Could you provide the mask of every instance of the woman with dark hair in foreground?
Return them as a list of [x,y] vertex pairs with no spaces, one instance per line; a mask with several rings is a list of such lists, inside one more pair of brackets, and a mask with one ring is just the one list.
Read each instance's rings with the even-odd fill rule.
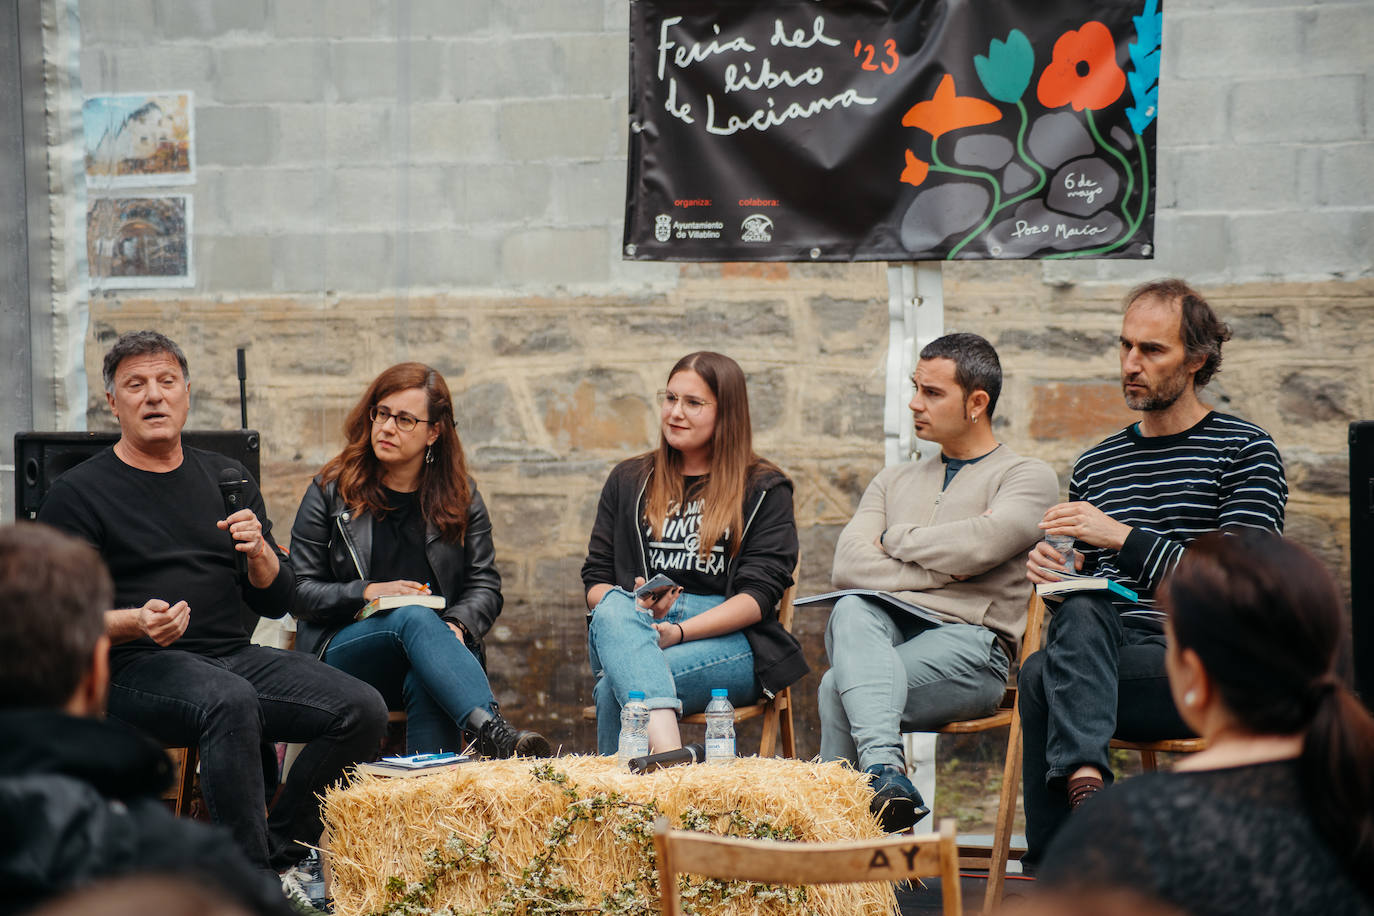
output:
[[1197,916],[1273,916],[1374,914],[1374,721],[1336,672],[1344,628],[1341,600],[1330,574],[1309,551],[1274,534],[1247,531],[1203,536],[1191,545],[1163,591],[1169,641],[1167,664],[1172,694],[1184,720],[1209,742],[1207,750],[1181,759],[1174,773],[1144,775],[1104,792],[1073,815],[1047,852],[1041,884],[1058,888],[1130,887]]

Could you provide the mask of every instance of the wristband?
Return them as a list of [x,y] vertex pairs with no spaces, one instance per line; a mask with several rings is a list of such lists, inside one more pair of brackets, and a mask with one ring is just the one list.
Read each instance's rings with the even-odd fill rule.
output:
[[680,623],[673,624],[678,628],[679,634],[679,645],[685,643],[685,633]]

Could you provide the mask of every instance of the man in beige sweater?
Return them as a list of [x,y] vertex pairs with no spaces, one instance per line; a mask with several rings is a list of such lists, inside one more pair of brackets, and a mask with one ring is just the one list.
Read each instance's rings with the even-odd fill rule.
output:
[[941,456],[886,468],[869,484],[856,513],[839,537],[831,576],[835,589],[878,589],[931,613],[925,617],[854,594],[836,601],[826,631],[826,648],[832,667],[822,678],[819,691],[822,759],[846,759],[872,776],[875,809],[887,831],[904,830],[929,812],[905,772],[900,732],[933,728],[950,721],[990,714],[1003,695],[1010,661],[1020,649],[1028,594],[1021,557],[1042,535],[1037,526],[1046,509],[1058,500],[1058,481],[1051,467],[1038,460],[1020,457],[998,443],[990,427],[1001,385],[1001,367],[994,348],[978,334],[960,333],[939,338],[920,351],[911,404],[917,436],[941,445]]

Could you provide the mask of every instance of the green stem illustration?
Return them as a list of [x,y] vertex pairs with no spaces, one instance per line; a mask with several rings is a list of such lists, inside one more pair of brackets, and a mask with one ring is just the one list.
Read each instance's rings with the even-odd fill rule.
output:
[[1028,155],[1024,147],[1024,139],[1028,126],[1028,113],[1023,102],[1018,99],[1017,106],[1021,114],[1021,124],[1017,134],[1016,143],[1017,152],[1021,160],[1032,168],[1038,176],[1038,181],[1029,189],[1003,203],[1000,209],[1004,210],[1013,206],[1023,200],[1038,194],[1043,188],[1047,180],[1047,175],[1042,167]]
[[1107,144],[1100,134],[1096,125],[1091,108],[1085,111],[1087,124],[1094,139],[1100,147],[1110,153],[1122,164],[1127,180],[1127,185],[1125,193],[1121,200],[1121,214],[1123,222],[1130,223],[1130,218],[1127,207],[1134,189],[1134,173],[1130,163],[1124,155],[1115,146]]
[[986,172],[962,169],[944,164],[938,155],[938,141],[932,138],[931,151],[932,170],[981,179],[987,182],[992,190],[993,200],[992,206],[984,220],[958,243],[947,256],[947,260],[953,260],[962,248],[988,228],[1000,207],[1000,187],[996,177]]
[[[1147,153],[1141,135],[1135,134],[1136,146],[1140,153],[1141,177],[1141,199],[1138,211],[1134,218],[1130,217],[1123,204],[1123,214],[1127,222],[1126,230],[1116,241],[1098,248],[1078,251],[1057,253],[1045,256],[1046,260],[1075,258],[1107,253],[1123,246],[1133,237],[1136,231],[1143,222],[1148,207],[1149,193],[1149,183]],[[1134,171],[1126,161],[1127,172],[1132,181],[1128,188],[1133,187]]]

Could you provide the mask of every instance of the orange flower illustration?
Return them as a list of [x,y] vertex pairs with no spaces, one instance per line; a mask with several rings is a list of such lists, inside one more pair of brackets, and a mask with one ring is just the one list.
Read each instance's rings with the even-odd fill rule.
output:
[[1126,87],[1126,76],[1116,61],[1116,44],[1108,28],[1100,22],[1088,21],[1078,30],[1065,32],[1054,44],[1052,61],[1043,72],[1037,86],[1037,98],[1046,108],[1056,108],[1071,104],[1076,111],[1103,109],[1118,99]]
[[900,181],[916,186],[921,185],[929,174],[929,164],[915,156],[910,150],[905,150],[905,156],[906,166],[900,177]]
[[940,82],[932,99],[915,104],[903,117],[902,125],[924,130],[936,138],[946,132],[966,127],[991,123],[1001,119],[1002,113],[995,105],[974,97],[961,97],[956,94],[952,75],[946,74]]

